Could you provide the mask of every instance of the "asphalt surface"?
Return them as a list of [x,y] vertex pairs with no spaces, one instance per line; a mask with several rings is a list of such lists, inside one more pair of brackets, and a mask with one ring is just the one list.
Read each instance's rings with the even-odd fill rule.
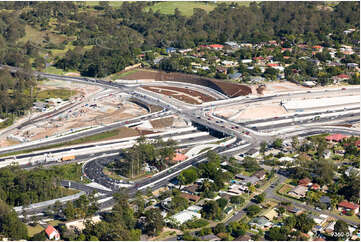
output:
[[[223,121],[224,124],[215,122],[202,115],[197,116],[191,115],[208,107],[215,107],[216,105],[212,104],[208,106],[206,104],[201,108],[196,108],[190,109],[190,105],[183,104],[179,106],[179,102],[173,100],[171,101],[167,99],[168,103],[161,99],[161,96],[154,93],[144,92],[141,94],[135,94],[132,89],[126,87],[120,84],[96,79],[79,77],[66,77],[55,75],[40,73],[36,74],[49,78],[72,81],[87,82],[91,84],[100,85],[107,87],[114,87],[131,94],[150,104],[156,104],[180,114],[185,118],[193,122],[198,124],[225,134],[237,137],[238,141],[242,139],[246,140],[251,145],[244,149],[236,152],[245,152],[250,149],[258,147],[261,140],[271,140],[275,137],[268,136],[263,138],[260,134],[251,133],[244,135],[245,130],[244,127],[228,120]],[[161,173],[148,179],[137,182],[135,185],[127,190],[130,196],[134,196],[137,191],[147,186],[152,190],[156,189],[167,184],[169,180],[177,176],[181,170],[189,166],[194,165],[204,160],[205,155],[201,155],[179,164],[176,168],[172,168],[166,172]],[[291,97],[290,93],[270,96],[253,98],[247,98],[240,100],[231,100],[226,103],[218,105],[218,107],[234,103],[247,104],[251,104],[255,102],[270,100],[275,101],[280,101]],[[340,90],[328,91],[323,90],[292,94],[292,98],[296,97],[301,97],[334,92],[339,93]],[[305,128],[300,133],[304,135],[308,133],[321,133],[327,130],[322,127],[317,130],[312,130]],[[284,199],[274,194],[274,187],[266,189],[267,196],[280,200]],[[219,153],[236,147],[235,143],[227,147],[218,147],[215,151]],[[111,207],[114,202],[113,198],[101,204],[101,208]],[[314,211],[314,209],[306,205],[294,204],[296,206],[301,206],[310,211]],[[237,220],[243,213],[234,215],[231,219]],[[355,90],[344,90],[344,94],[355,92]],[[297,132],[301,130],[296,130],[293,132],[289,132],[288,137]],[[106,127],[102,132],[110,129]],[[103,175],[95,173],[101,178]],[[64,139],[59,142],[64,142],[68,139]],[[346,222],[354,224],[351,220]],[[335,128],[329,130],[340,130]],[[95,165],[99,166],[102,165],[98,163]],[[141,91],[137,89],[138,93]],[[339,218],[345,220],[343,217]],[[322,212],[327,214],[327,212]]]
[[170,115],[170,112],[166,111],[162,113],[155,113],[147,115],[147,117],[137,118],[130,120],[125,120],[115,124],[112,124],[96,128],[80,133],[75,133],[67,135],[63,137],[59,137],[51,140],[46,140],[46,139],[39,143],[33,144],[28,144],[24,143],[21,147],[14,147],[10,146],[4,150],[0,151],[0,154],[5,154],[10,152],[14,152],[23,150],[32,149],[49,146],[55,144],[68,142],[77,139],[113,130],[123,126],[134,124],[143,121],[162,117]]

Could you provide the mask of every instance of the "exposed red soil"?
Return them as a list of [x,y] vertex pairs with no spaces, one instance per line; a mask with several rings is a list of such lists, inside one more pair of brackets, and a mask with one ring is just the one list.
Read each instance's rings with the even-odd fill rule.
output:
[[170,90],[172,90],[180,92],[187,94],[191,96],[199,97],[202,101],[203,102],[217,101],[216,100],[216,99],[208,95],[202,93],[198,91],[185,88],[175,87],[165,87],[159,86],[159,88]]
[[[171,96],[179,100],[184,101],[188,103],[195,104],[200,104],[199,100],[203,101],[201,103],[206,102],[215,101],[216,99],[210,96],[204,94],[198,91],[192,90],[185,88],[176,87],[158,86],[144,86],[143,88],[151,91],[166,95]],[[179,93],[183,93],[188,95],[182,95]],[[191,98],[190,96],[194,97],[196,98]],[[177,92],[172,92],[175,91]]]
[[228,81],[214,79],[187,74],[181,73],[168,73],[160,71],[148,70],[142,69],[123,77],[123,79],[134,80],[138,80],[153,79],[157,81],[173,81],[186,83],[190,83],[204,86],[212,88],[230,97],[234,97],[247,95],[252,93],[251,88],[245,85],[240,84]]
[[158,89],[161,87],[154,87],[146,86],[141,88],[161,94],[171,97],[172,97],[178,100],[191,104],[200,104],[200,102],[199,102],[195,99],[185,95],[180,95],[179,93],[167,90],[162,89]]

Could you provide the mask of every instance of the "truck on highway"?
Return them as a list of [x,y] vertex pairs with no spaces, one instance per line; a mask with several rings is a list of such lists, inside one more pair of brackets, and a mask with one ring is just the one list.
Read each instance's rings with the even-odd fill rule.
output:
[[63,156],[60,161],[68,161],[76,159],[75,158],[75,156],[74,155],[71,155],[67,156]]

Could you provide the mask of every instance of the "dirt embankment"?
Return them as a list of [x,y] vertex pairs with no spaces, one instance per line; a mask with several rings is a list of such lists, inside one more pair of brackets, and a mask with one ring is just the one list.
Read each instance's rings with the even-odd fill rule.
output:
[[137,72],[131,73],[129,75],[122,77],[122,79],[133,80],[145,80],[150,79],[158,81],[171,81],[188,83],[200,85],[212,88],[230,97],[234,97],[247,95],[252,93],[252,89],[250,87],[233,82],[214,79],[187,74],[181,73],[169,73],[160,71],[146,70],[138,70]]

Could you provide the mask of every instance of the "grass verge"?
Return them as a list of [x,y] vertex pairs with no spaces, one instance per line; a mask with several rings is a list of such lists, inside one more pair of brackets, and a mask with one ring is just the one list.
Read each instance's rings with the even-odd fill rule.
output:
[[89,136],[73,140],[68,142],[63,142],[65,143],[51,145],[37,148],[20,151],[15,152],[11,152],[4,154],[0,155],[0,157],[11,156],[22,154],[31,153],[31,152],[43,150],[48,149],[56,148],[74,145],[87,143],[92,142],[105,140],[111,138],[113,138],[123,133],[124,131],[124,127],[117,129]]
[[38,100],[42,100],[50,98],[60,98],[64,100],[69,99],[71,96],[76,94],[76,91],[73,91],[69,89],[61,88],[62,89],[57,89],[43,90],[38,92],[37,95]]

